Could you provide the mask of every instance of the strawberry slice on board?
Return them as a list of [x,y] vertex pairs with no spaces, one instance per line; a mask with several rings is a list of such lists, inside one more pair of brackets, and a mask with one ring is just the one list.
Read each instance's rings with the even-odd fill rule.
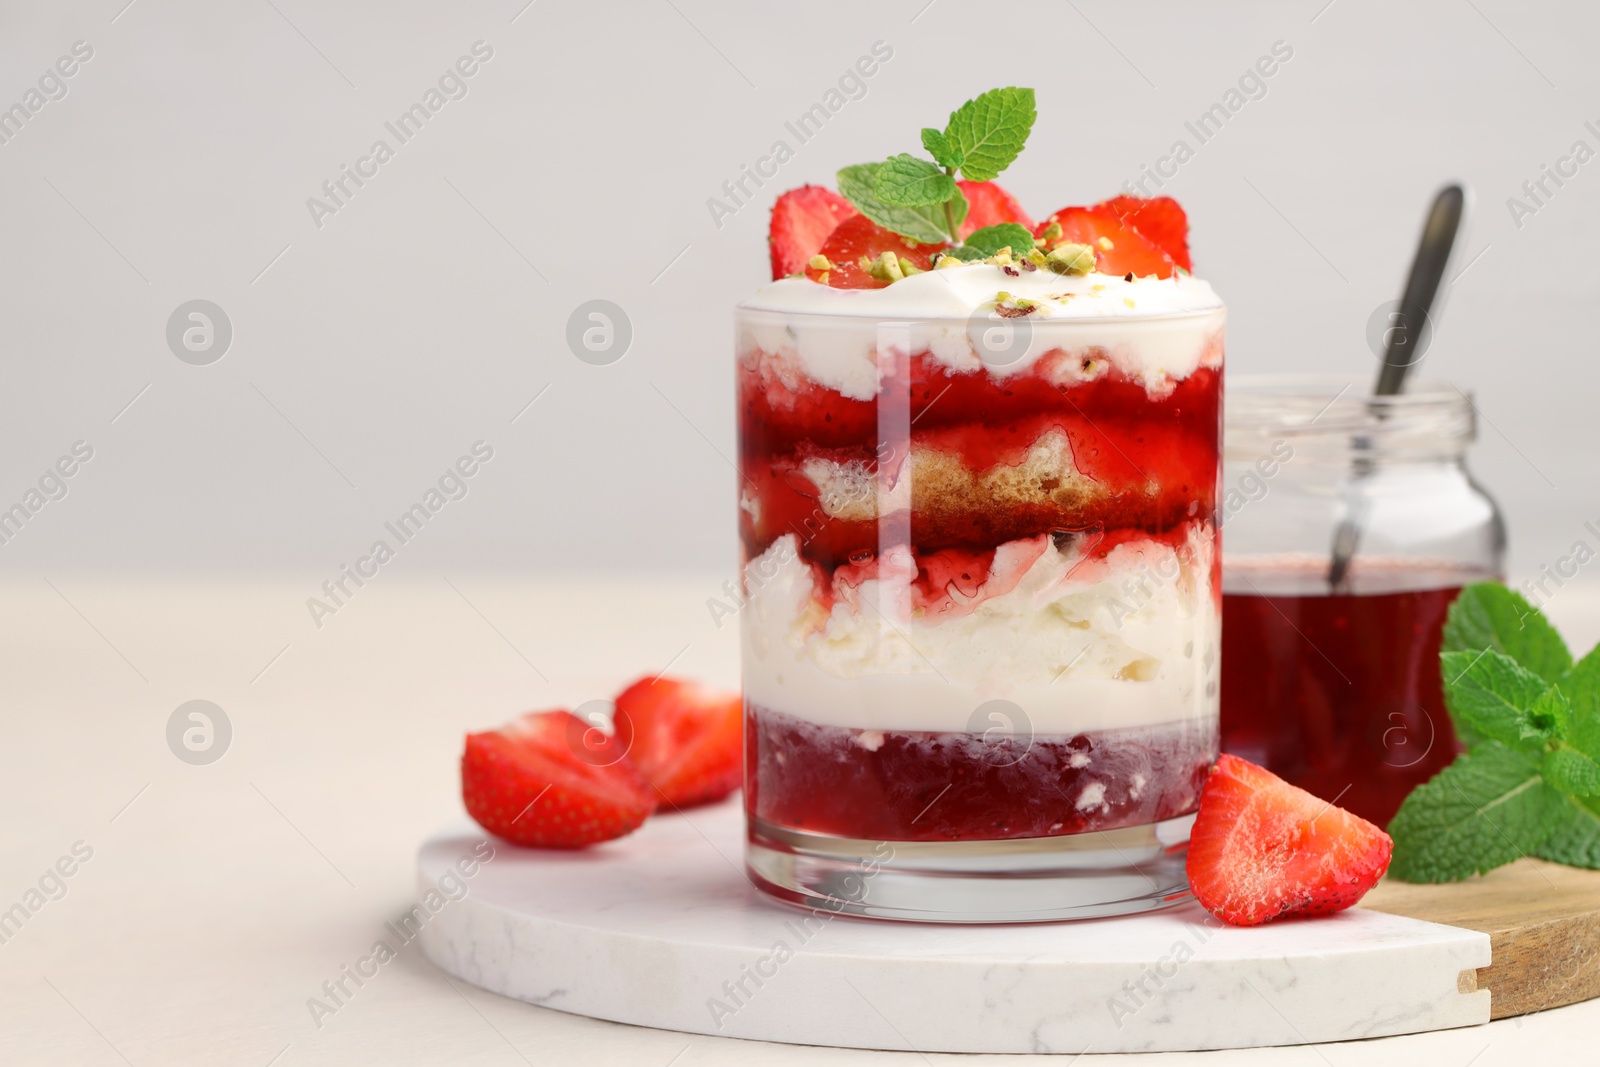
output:
[[1035,224],[1012,195],[996,183],[963,180],[957,183],[968,202],[969,208],[967,216],[960,228],[963,240],[978,229],[1003,223],[1016,223],[1030,230],[1034,230]]
[[551,848],[578,848],[623,836],[638,828],[658,805],[653,790],[627,758],[626,738],[603,733],[564,709],[528,713],[496,729],[468,735],[461,762],[462,794],[467,811],[485,830],[518,845]]
[[679,808],[714,802],[727,796],[743,784],[742,700],[739,693],[716,690],[691,681],[663,676],[638,680],[615,698],[617,732],[632,731],[631,760],[667,805]]
[[1134,231],[1169,255],[1176,266],[1192,272],[1192,265],[1188,243],[1188,223],[1186,214],[1177,201],[1170,197],[1143,198],[1130,196],[1117,196],[1096,205],[1114,213],[1125,227]]
[[855,208],[842,196],[822,186],[806,185],[782,194],[774,204],[769,227],[769,240],[773,280],[777,280],[801,272],[841,222],[857,214]]
[[882,288],[892,283],[872,276],[862,264],[863,260],[877,260],[886,250],[908,261],[920,270],[928,270],[932,253],[948,246],[941,244],[922,244],[879,226],[863,215],[857,215],[839,224],[819,251],[829,262],[828,268],[806,267],[806,276],[835,288],[859,289]]
[[1194,895],[1209,912],[1232,925],[1252,926],[1283,917],[1326,915],[1351,907],[1385,874],[1392,854],[1393,840],[1379,827],[1288,783],[1255,764],[1224,753],[1210,771],[1204,786],[1188,849],[1187,871]]

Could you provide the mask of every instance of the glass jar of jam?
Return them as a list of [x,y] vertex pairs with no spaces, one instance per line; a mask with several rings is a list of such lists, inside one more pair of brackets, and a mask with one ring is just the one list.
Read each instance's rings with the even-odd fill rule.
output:
[[1444,382],[1417,381],[1401,396],[1371,398],[1359,382],[1302,376],[1238,377],[1229,380],[1222,484],[1217,505],[1224,526],[1221,733],[1223,750],[1264,765],[1289,781],[1383,826],[1409,792],[1451,762],[1459,749],[1443,702],[1438,653],[1446,611],[1465,583],[1502,577],[1505,534],[1498,507],[1467,471],[1464,454],[1475,435],[1475,409],[1469,396]]

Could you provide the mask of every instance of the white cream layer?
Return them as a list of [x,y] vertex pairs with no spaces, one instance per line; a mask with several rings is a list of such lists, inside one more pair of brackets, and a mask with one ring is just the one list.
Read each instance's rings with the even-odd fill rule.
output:
[[799,558],[796,535],[781,538],[745,570],[750,600],[743,613],[743,689],[753,704],[817,723],[869,731],[984,731],[993,725],[986,703],[1004,699],[1017,705],[1034,735],[1065,734],[1199,719],[1217,715],[1220,624],[1211,583],[1214,542],[1211,533],[1198,525],[1180,550],[1152,540],[1122,544],[1100,561],[1085,560],[1076,544],[1048,548],[1036,558],[1027,541],[1000,546],[989,582],[1004,586],[1011,560],[1032,559],[1009,592],[985,596],[971,610],[935,620],[912,610],[908,583],[917,570],[908,550],[896,546],[883,555],[878,578],[835,591],[834,607],[826,612],[817,598],[812,568]]
[[[857,400],[870,399],[877,393],[880,379],[894,368],[894,355],[927,351],[932,359],[958,373],[985,370],[1000,378],[1029,371],[1050,352],[1082,353],[1095,348],[1103,358],[1087,367],[1074,360],[1058,360],[1051,371],[1071,382],[1103,374],[1105,360],[1159,397],[1202,365],[1220,366],[1225,309],[1208,283],[1189,276],[1127,279],[1105,275],[1065,276],[1042,270],[1011,277],[989,263],[925,272],[876,290],[839,290],[799,277],[773,282],[740,306],[738,352],[742,360],[760,360],[762,371],[793,387],[804,378]],[[999,292],[1036,301],[1040,309],[1024,317],[1004,318],[991,308]]]

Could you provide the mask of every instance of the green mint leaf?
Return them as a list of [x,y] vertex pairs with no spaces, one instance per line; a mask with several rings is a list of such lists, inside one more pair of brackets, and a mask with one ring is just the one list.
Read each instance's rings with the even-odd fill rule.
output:
[[1498,583],[1484,582],[1467,586],[1450,608],[1444,628],[1442,647],[1444,651],[1476,651],[1489,648],[1506,655],[1550,683],[1558,682],[1573,666],[1571,655],[1562,639],[1545,617],[1518,593]]
[[1498,867],[1537,850],[1564,822],[1564,797],[1543,782],[1539,754],[1518,751],[1491,742],[1459,758],[1431,780],[1412,791],[1387,829],[1396,843],[1389,874],[1402,881],[1431,883],[1455,881]]
[[1587,798],[1582,800],[1564,796],[1555,828],[1536,851],[1536,855],[1546,860],[1571,866],[1600,870],[1600,798]]
[[[910,208],[891,206],[877,199],[874,190],[877,172],[882,163],[869,163],[844,168],[837,173],[838,191],[859,211],[876,224],[915,241],[932,244],[953,240],[953,235],[947,234],[945,204],[939,204]],[[965,219],[969,204],[957,189],[952,205],[958,225]]]
[[1552,685],[1543,692],[1527,710],[1526,719],[1521,728],[1523,738],[1545,740],[1566,738],[1571,726],[1571,704],[1559,686]]
[[1506,655],[1486,649],[1478,652],[1459,651],[1441,653],[1441,663],[1447,707],[1462,733],[1515,745],[1538,733],[1529,712],[1548,688],[1540,677],[1522,667]]
[[978,261],[988,258],[992,253],[980,249],[967,244],[946,250],[946,254],[966,262]]
[[942,131],[932,128],[924,128],[921,132],[921,139],[923,146],[940,166],[951,169],[958,169],[965,160],[960,152],[951,144]]
[[1542,776],[1548,784],[1568,796],[1581,797],[1592,796],[1600,792],[1600,764],[1575,749],[1565,745],[1561,745],[1545,754],[1542,765]]
[[980,181],[993,180],[1013,162],[1022,150],[1036,118],[1035,95],[1032,89],[1011,87],[989,91],[969,101],[952,113],[945,131],[945,138],[962,157],[961,172],[965,178]]
[[1009,247],[1014,254],[1021,255],[1034,248],[1034,240],[1031,231],[1017,223],[1002,223],[976,230],[965,238],[965,247],[979,249],[985,257],[998,253],[1001,249]]
[[1561,690],[1570,698],[1572,720],[1567,737],[1568,743],[1593,759],[1600,761],[1600,647],[1596,647],[1581,659],[1560,681]]
[[881,202],[894,207],[919,207],[942,204],[953,197],[957,191],[955,180],[934,164],[906,153],[891,156],[874,175],[874,195]]

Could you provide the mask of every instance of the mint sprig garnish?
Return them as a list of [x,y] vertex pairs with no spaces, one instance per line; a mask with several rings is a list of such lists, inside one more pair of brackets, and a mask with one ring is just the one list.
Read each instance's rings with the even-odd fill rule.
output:
[[[892,205],[880,200],[876,194],[876,178],[884,163],[871,163],[847,167],[836,173],[839,192],[862,214],[878,225],[923,244],[935,244],[947,240],[947,226],[959,226],[968,213],[968,203],[958,188],[954,198],[943,203],[911,207]],[[955,219],[953,224],[947,220],[953,212]]]
[[[992,181],[1016,159],[1024,147],[1036,117],[1034,90],[1011,87],[985,92],[952,112],[944,131],[925,127],[920,139],[932,162],[908,153],[897,154],[882,163],[862,164],[845,168],[838,173],[839,192],[875,224],[919,242],[960,244],[960,229],[969,207],[957,184],[956,176],[975,181]],[[1032,248],[1032,235],[1018,225],[1015,229],[1026,234],[1026,245],[1014,240],[993,248],[1010,247],[1019,254]]]
[[921,132],[922,144],[939,166],[954,170],[960,168],[964,160],[964,156],[948,139],[943,131],[931,128],[924,128]]
[[1035,97],[1032,89],[1007,88],[989,91],[968,102],[951,114],[944,135],[946,142],[960,160],[958,164],[944,163],[946,167],[959,166],[963,176],[974,181],[991,181],[1013,163],[1023,149],[1036,118]]
[[982,259],[1008,248],[1015,254],[1019,255],[1034,247],[1033,234],[1025,227],[1016,223],[1001,223],[973,231],[965,240],[964,248],[979,251]]
[[905,153],[891,157],[877,168],[874,178],[874,193],[881,202],[898,207],[918,207],[942,204],[953,197],[958,190],[955,179],[933,164]]
[[1408,796],[1388,828],[1396,844],[1390,874],[1403,881],[1453,882],[1529,855],[1573,866],[1600,869],[1600,646],[1575,664],[1565,644],[1546,618],[1520,595],[1497,583],[1480,583],[1466,587],[1447,615],[1441,658],[1446,704],[1458,735],[1469,750]]

